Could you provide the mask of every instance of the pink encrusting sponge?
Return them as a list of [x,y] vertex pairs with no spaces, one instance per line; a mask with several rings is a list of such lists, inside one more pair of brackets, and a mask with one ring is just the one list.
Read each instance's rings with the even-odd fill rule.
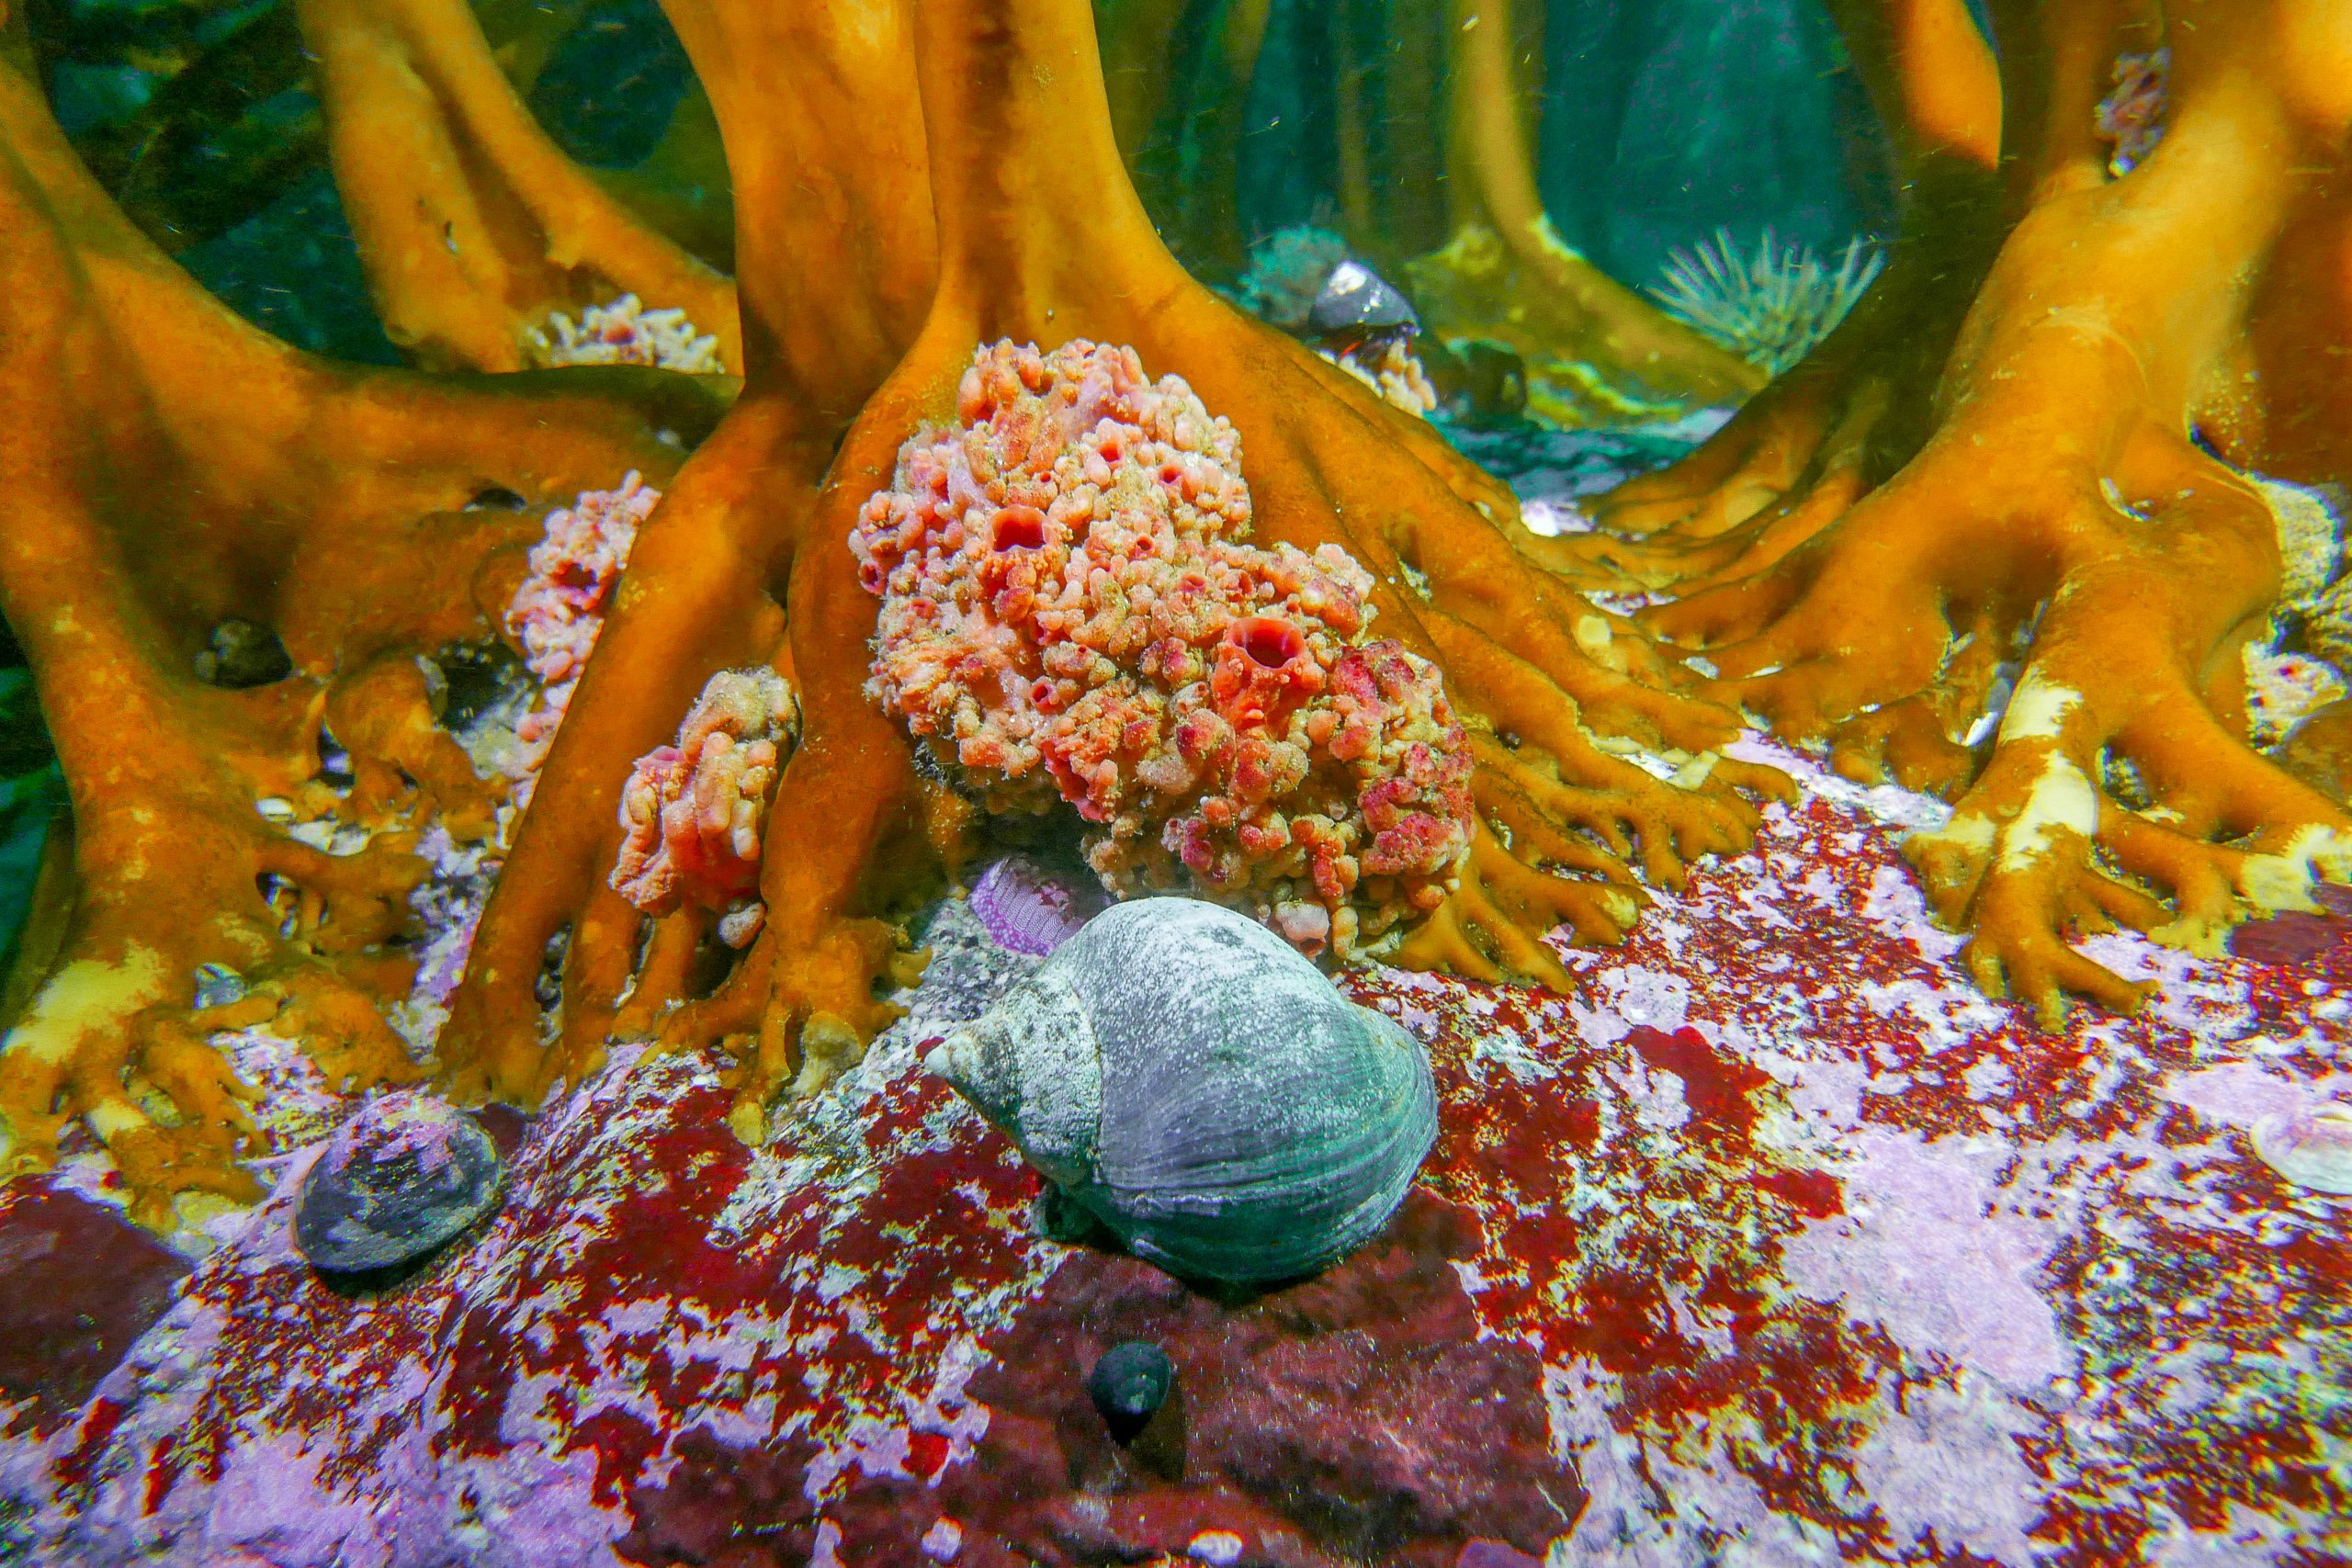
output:
[[719,671],[710,678],[682,724],[676,745],[659,747],[638,759],[620,801],[619,818],[625,837],[608,883],[644,913],[665,916],[686,903],[723,912],[718,932],[731,946],[745,946],[758,931],[765,911],[757,899],[763,839],[770,797],[798,734],[798,704],[791,684],[771,668]]
[[893,484],[866,502],[850,541],[866,587],[883,598],[868,694],[908,724],[991,810],[1040,811],[1066,800],[1092,826],[1086,853],[1106,886],[1123,896],[1186,886],[1265,920],[1302,948],[1350,953],[1442,902],[1473,835],[1469,752],[1435,668],[1392,640],[1369,638],[1371,576],[1340,547],[1252,546],[1238,434],[1173,376],[1150,383],[1134,350],[1077,340],[1049,354],[1007,342],[982,347],[960,384],[956,425],[922,430],[901,448]]

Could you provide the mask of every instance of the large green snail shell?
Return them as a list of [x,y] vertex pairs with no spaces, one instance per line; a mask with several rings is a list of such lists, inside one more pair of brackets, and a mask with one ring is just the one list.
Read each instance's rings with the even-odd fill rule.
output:
[[1348,1001],[1310,963],[1265,928],[1218,906],[1186,898],[1148,898],[1116,905],[1092,919],[981,1018],[953,1033],[925,1059],[1067,1193],[1102,1219],[1135,1253],[1182,1277],[1261,1284],[1311,1274],[1375,1235],[1398,1205],[1435,1137],[1435,1097],[1427,1055],[1393,1021]]

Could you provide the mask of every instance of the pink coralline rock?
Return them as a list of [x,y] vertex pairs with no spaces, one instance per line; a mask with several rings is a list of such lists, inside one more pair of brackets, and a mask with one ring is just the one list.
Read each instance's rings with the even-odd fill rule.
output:
[[[2056,1032],[1977,990],[1904,869],[1899,835],[1939,803],[1851,783],[1781,747],[1735,743],[1797,777],[1804,797],[1766,808],[1755,854],[1701,864],[1618,949],[1570,951],[1571,996],[1362,966],[1338,982],[1428,1045],[1441,1104],[1441,1136],[1396,1223],[1339,1270],[1241,1301],[1205,1298],[1134,1260],[1040,1234],[1035,1171],[918,1065],[924,1045],[999,997],[1013,968],[952,902],[924,932],[933,964],[871,1053],[754,1147],[725,1125],[732,1091],[710,1064],[627,1044],[516,1130],[506,1204],[400,1291],[350,1297],[302,1264],[287,1224],[315,1142],[283,1155],[272,1199],[234,1222],[177,1289],[158,1288],[44,1205],[1,1201],[0,1359],[51,1376],[11,1336],[96,1314],[88,1356],[46,1393],[0,1382],[0,1560],[59,1568],[402,1565],[922,1568],[1177,1562],[1204,1533],[1239,1537],[1242,1568],[1695,1568],[1723,1562],[1896,1565],[2317,1564],[2345,1560],[2352,1199],[2291,1183],[2261,1158],[2260,1131],[2297,1107],[2320,1119],[2352,1054],[2352,924],[2289,959],[2202,958],[2117,932],[2092,939],[2097,958],[2157,987],[2134,1017],[2076,1010]],[[1170,1353],[1178,1393],[1129,1446],[1111,1439],[1083,1387],[1094,1356],[1139,1337]],[[119,1330],[99,1309],[141,1289],[151,1303]]]
[[522,644],[526,666],[543,685],[536,703],[515,727],[520,750],[513,768],[519,778],[537,774],[596,641],[614,591],[625,567],[638,530],[661,500],[661,492],[644,485],[639,475],[631,470],[617,490],[582,492],[571,506],[548,513],[542,541],[529,551],[527,576],[511,602],[504,617],[507,629]]
[[1342,550],[1247,544],[1251,508],[1236,433],[1174,377],[1150,383],[1134,350],[1078,341],[1048,354],[1007,342],[981,348],[961,384],[956,426],[924,430],[902,447],[893,485],[869,500],[850,539],[865,586],[883,599],[869,689],[996,811],[1040,811],[1065,800],[1091,826],[1087,858],[1107,886],[1123,895],[1188,886],[1267,920],[1303,948],[1351,953],[1442,901],[1473,830],[1467,748],[1435,668],[1393,641],[1369,638],[1371,577]]
[[722,924],[722,936],[734,946],[748,943],[762,923],[748,899],[758,886],[762,839],[770,796],[798,732],[798,703],[790,683],[771,668],[721,671],[709,679],[681,726],[676,745],[660,747],[637,761],[619,804],[619,818],[625,836],[609,885],[647,914],[666,915],[686,903],[718,911],[741,904]]

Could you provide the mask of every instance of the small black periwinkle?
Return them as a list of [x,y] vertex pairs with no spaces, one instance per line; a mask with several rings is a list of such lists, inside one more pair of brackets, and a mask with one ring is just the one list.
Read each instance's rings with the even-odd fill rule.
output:
[[1331,270],[1309,311],[1308,331],[1317,337],[1346,335],[1361,338],[1410,337],[1419,328],[1417,315],[1402,293],[1358,262],[1348,259]]
[[1096,1364],[1086,1382],[1090,1396],[1116,1441],[1125,1444],[1140,1433],[1168,1400],[1175,1376],[1171,1361],[1160,1348],[1148,1341],[1135,1340],[1114,1345]]

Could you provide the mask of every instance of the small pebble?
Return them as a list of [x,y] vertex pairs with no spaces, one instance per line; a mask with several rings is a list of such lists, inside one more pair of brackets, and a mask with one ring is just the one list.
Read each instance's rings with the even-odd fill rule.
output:
[[2312,1190],[2352,1196],[2352,1103],[2331,1098],[2307,1112],[2266,1119],[2254,1129],[2253,1145],[2258,1157],[2289,1182]]
[[277,634],[270,627],[232,616],[219,623],[211,629],[208,648],[197,654],[192,664],[198,679],[208,683],[232,689],[252,688],[283,680],[292,672],[292,661]]
[[491,1138],[472,1118],[425,1094],[398,1092],[381,1096],[365,1106],[334,1134],[304,1179],[292,1223],[295,1245],[314,1267],[335,1273],[388,1269],[424,1258],[478,1222],[496,1205],[503,1188],[503,1168]]
[[1135,1436],[1165,1404],[1173,1382],[1174,1368],[1164,1351],[1148,1341],[1123,1341],[1103,1355],[1087,1379],[1088,1392],[1115,1438],[1124,1443]]
[[1240,1560],[1245,1544],[1241,1537],[1233,1532],[1225,1530],[1207,1530],[1194,1535],[1187,1545],[1187,1554],[1199,1562],[1210,1564],[1214,1568],[1230,1568]]

